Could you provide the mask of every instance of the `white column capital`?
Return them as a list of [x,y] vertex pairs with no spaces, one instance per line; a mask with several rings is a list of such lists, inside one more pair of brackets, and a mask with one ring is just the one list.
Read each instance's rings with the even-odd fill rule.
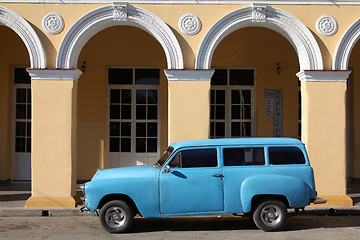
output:
[[169,69],[164,71],[168,79],[168,81],[211,81],[212,76],[215,70],[214,69],[206,70],[183,70]]
[[301,83],[306,82],[347,82],[347,80],[351,72],[351,70],[347,70],[329,71],[319,71],[305,70],[297,73],[296,75],[299,79]]
[[31,78],[31,80],[63,80],[78,81],[79,78],[82,73],[80,70],[76,69],[33,69],[29,68],[27,70]]

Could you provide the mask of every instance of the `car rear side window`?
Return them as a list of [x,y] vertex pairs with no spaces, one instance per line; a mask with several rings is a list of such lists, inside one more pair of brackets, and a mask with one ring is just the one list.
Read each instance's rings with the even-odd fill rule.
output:
[[200,167],[215,167],[218,165],[217,160],[217,150],[215,149],[195,149],[193,150],[184,150],[180,152],[174,157],[169,165],[171,167],[189,168]]
[[224,160],[224,166],[239,166],[258,165],[265,165],[264,150],[263,148],[226,148],[223,150]]
[[295,164],[305,164],[305,158],[303,153],[299,148],[295,147],[270,147],[269,150],[269,161],[271,165],[276,165]]

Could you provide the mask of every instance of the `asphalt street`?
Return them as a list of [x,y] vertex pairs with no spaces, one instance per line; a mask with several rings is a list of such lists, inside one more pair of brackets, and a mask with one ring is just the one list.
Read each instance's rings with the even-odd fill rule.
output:
[[335,240],[359,239],[360,233],[360,214],[347,215],[347,213],[339,214],[335,213],[333,217],[328,211],[327,213],[313,214],[310,215],[301,213],[298,215],[291,214],[289,218],[285,229],[280,232],[265,232],[258,230],[249,218],[245,217],[220,216],[204,217],[169,218],[155,219],[136,218],[134,225],[130,233],[122,234],[110,234],[104,231],[101,226],[99,220],[95,215],[85,216],[61,217],[0,217],[0,239],[69,239],[124,239],[128,240],[137,239],[210,239],[222,240],[235,239],[318,239]]

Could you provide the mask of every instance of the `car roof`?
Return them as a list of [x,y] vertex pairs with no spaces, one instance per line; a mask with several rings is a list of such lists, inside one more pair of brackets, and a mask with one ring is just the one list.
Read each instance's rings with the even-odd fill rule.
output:
[[195,140],[183,141],[175,142],[170,145],[176,149],[184,147],[192,147],[211,146],[215,146],[248,145],[304,145],[302,142],[297,139],[289,138],[225,138],[221,139],[213,139]]

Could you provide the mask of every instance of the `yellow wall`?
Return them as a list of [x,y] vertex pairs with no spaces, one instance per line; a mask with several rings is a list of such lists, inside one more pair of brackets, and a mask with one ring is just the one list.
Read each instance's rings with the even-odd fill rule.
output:
[[[255,69],[256,107],[256,136],[261,137],[269,137],[273,136],[273,117],[264,117],[264,89],[283,89],[283,136],[298,138],[298,79],[295,75],[299,69],[299,65],[296,53],[290,44],[279,34],[271,30],[263,28],[244,28],[233,33],[223,40],[216,50],[213,57],[212,68],[251,68]],[[281,74],[277,74],[277,62],[280,62]]]
[[352,71],[349,79],[348,86],[348,100],[349,108],[348,106],[349,114],[348,112],[349,120],[349,142],[350,146],[349,159],[350,157],[349,171],[350,177],[356,178],[360,178],[360,115],[360,77],[359,73],[360,67],[360,45],[358,42],[353,49],[350,59],[349,67]]
[[78,179],[90,179],[97,168],[105,167],[106,166],[107,138],[106,131],[107,78],[107,71],[108,67],[123,67],[127,68],[142,67],[159,68],[161,73],[161,88],[160,92],[161,96],[160,106],[161,110],[160,129],[161,134],[160,139],[160,151],[162,152],[167,146],[167,80],[163,70],[167,67],[165,54],[160,44],[150,35],[144,31],[137,28],[124,26],[119,26],[106,29],[93,37],[84,47],[80,55],[78,63],[78,69],[86,60],[86,71],[81,76],[79,80],[78,107]]
[[13,96],[14,78],[13,67],[18,66],[29,66],[29,56],[26,47],[14,31],[4,26],[0,26],[0,36],[7,36],[0,38],[0,50],[1,54],[0,63],[0,132],[0,180],[7,180],[11,178],[11,171],[12,139],[13,114],[12,110],[13,106]]

